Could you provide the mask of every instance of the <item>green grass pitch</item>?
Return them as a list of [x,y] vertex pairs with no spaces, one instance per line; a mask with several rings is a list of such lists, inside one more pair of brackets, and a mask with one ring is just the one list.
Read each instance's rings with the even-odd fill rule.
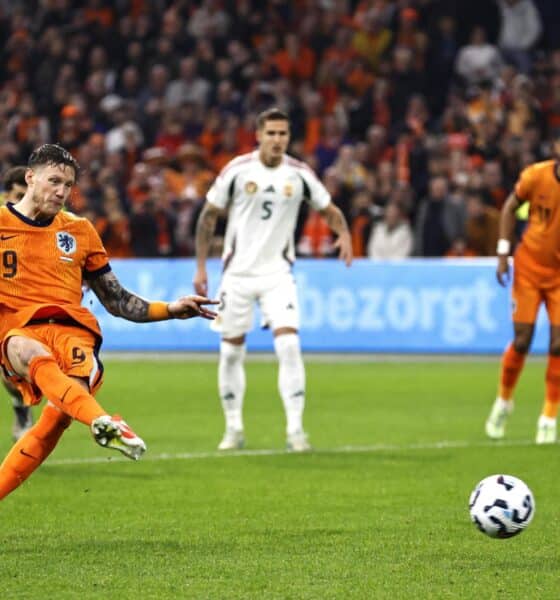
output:
[[[308,385],[306,427],[316,451],[307,455],[284,454],[284,417],[276,389],[276,363],[250,361],[247,366],[248,391],[245,406],[247,455],[217,456],[215,449],[222,433],[222,417],[216,393],[215,364],[207,362],[122,362],[106,359],[106,382],[98,398],[109,411],[121,413],[149,445],[145,458],[136,464],[95,446],[84,426],[74,423],[48,461],[23,486],[2,502],[0,517],[0,599],[216,599],[527,598],[558,598],[560,519],[558,478],[559,446],[537,447],[531,444],[544,388],[545,361],[529,361],[523,374],[506,442],[492,445],[485,438],[482,427],[494,397],[499,359],[488,361],[370,363],[329,363],[307,361]],[[526,532],[509,540],[486,539],[470,522],[467,507],[469,493],[478,480],[498,471],[524,478],[536,497],[536,516]],[[11,415],[7,400],[0,405],[0,453],[5,454],[10,445]]]

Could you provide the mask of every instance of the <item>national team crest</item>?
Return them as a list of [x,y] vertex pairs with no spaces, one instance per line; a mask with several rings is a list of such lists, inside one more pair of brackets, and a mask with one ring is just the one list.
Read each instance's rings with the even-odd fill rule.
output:
[[284,195],[287,197],[291,197],[293,193],[293,185],[290,183],[286,183],[284,187]]
[[252,181],[248,181],[245,185],[245,191],[246,193],[251,195],[257,192],[258,187],[256,183]]
[[56,233],[57,246],[60,250],[66,254],[71,254],[75,252],[77,247],[76,240],[72,235],[64,231],[60,231]]

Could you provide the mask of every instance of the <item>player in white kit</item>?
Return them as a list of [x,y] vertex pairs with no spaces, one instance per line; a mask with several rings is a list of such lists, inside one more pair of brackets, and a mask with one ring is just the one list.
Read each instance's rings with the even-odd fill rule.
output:
[[297,293],[291,269],[294,258],[294,233],[301,201],[305,201],[322,214],[336,235],[340,258],[349,266],[352,260],[352,247],[348,226],[340,209],[333,204],[329,193],[308,166],[286,154],[290,138],[289,119],[284,112],[274,108],[261,113],[257,119],[258,150],[237,157],[225,166],[212,185],[197,223],[196,236],[196,255],[197,267],[193,283],[198,294],[207,293],[206,261],[219,215],[228,215],[223,254],[224,271],[218,294],[220,301],[215,327],[221,334],[218,385],[226,423],[225,435],[217,448],[224,450],[243,448],[244,442],[242,410],[245,387],[245,335],[252,328],[254,304],[259,303],[264,321],[273,332],[275,350],[279,363],[278,386],[287,417],[287,449],[294,451],[308,451],[310,446],[302,424],[305,396],[305,372],[299,342],[299,314]]

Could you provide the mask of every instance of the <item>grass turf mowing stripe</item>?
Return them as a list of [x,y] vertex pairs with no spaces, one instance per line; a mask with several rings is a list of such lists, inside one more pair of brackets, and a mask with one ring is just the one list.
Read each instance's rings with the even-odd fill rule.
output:
[[[182,453],[164,453],[143,457],[142,462],[150,461],[191,460],[242,457],[274,456],[295,454],[299,455],[306,454],[331,454],[372,453],[388,451],[392,452],[418,450],[439,450],[467,448],[534,446],[534,441],[530,440],[495,441],[477,442],[456,440],[458,441],[444,441],[395,445],[397,444],[382,444],[359,446],[348,445],[335,448],[326,448],[316,449],[307,453],[296,453],[281,449],[263,449],[228,451],[218,451]],[[130,459],[113,455],[105,457],[73,458],[49,460],[47,464],[52,466],[74,464],[92,464],[108,462],[129,462]]]

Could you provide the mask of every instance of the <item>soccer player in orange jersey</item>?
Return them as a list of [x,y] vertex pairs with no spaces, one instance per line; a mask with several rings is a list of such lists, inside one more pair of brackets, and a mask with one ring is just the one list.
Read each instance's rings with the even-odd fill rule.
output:
[[[33,418],[31,407],[24,404],[22,395],[15,385],[11,384],[0,370],[0,379],[3,385],[10,397],[14,414],[14,419],[12,427],[12,436],[15,441],[21,437],[33,424]],[[25,178],[26,166],[16,166],[9,169],[5,172],[2,180],[4,191],[2,197],[2,204],[12,203],[13,204],[19,201],[24,195],[27,188]]]
[[77,420],[89,426],[96,442],[104,447],[118,450],[129,458],[138,459],[146,449],[146,445],[119,416],[109,416],[93,397],[101,385],[103,370],[98,354],[102,339],[98,324],[93,314],[81,305],[82,285],[85,281],[111,314],[136,322],[146,322],[177,318],[184,319],[196,316],[213,319],[216,313],[205,306],[214,302],[203,296],[187,296],[171,302],[150,302],[124,289],[112,272],[106,252],[96,231],[89,221],[62,210],[75,182],[80,166],[63,147],[46,143],[31,154],[26,173],[27,190],[21,201],[0,208],[0,335],[2,368],[22,394],[26,405],[37,404],[44,395],[48,401],[36,424],[17,441],[0,467],[0,500],[16,488],[46,459],[72,420]]
[[539,306],[544,303],[549,317],[550,327],[549,351],[545,382],[545,396],[543,408],[537,426],[536,443],[541,444],[555,443],[556,439],[556,422],[560,399],[560,136],[554,143],[554,154],[556,159],[537,163],[530,166],[521,173],[514,190],[502,208],[500,222],[500,237],[497,248],[498,261],[497,278],[500,285],[506,285],[509,278],[509,267],[508,258],[514,233],[517,209],[525,202],[529,202],[529,217],[527,226],[513,257],[514,269],[512,292],[514,339],[504,352],[498,394],[486,424],[486,432],[489,437],[496,439],[504,437],[506,420],[513,409],[513,393],[532,340]]

